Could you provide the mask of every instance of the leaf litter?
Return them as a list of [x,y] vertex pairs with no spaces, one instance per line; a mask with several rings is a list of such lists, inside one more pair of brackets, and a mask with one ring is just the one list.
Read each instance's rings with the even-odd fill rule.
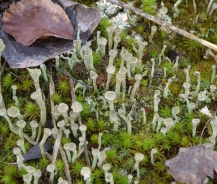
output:
[[172,175],[175,180],[181,182],[181,183],[192,184],[203,184],[205,179],[207,176],[211,178],[215,177],[214,176],[214,171],[217,172],[217,152],[201,144],[188,148],[180,148],[179,150],[179,154],[175,157],[166,161],[165,164],[169,168],[168,172]]
[[[39,66],[41,64],[50,59],[54,58],[58,55],[73,49],[73,42],[72,40],[63,39],[54,37],[49,37],[46,39],[38,39],[33,43],[29,46],[25,46],[15,40],[14,37],[4,31],[2,22],[0,24],[0,37],[3,41],[6,47],[2,54],[2,55],[9,64],[10,68],[23,68]],[[80,37],[82,40],[83,45],[88,39],[97,26],[100,20],[100,15],[98,11],[94,8],[90,8],[86,6],[76,2],[68,3],[69,1],[65,0],[61,0],[61,2],[57,0],[53,0],[54,3],[61,5],[71,21],[74,28],[73,40],[77,38],[78,25],[81,29]],[[0,16],[1,20],[3,17],[3,13],[1,13]],[[25,27],[22,28],[25,29]]]

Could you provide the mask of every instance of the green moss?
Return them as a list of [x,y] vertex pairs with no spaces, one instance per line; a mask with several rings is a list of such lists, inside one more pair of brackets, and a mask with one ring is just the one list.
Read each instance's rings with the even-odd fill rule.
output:
[[160,112],[159,113],[160,117],[167,118],[171,117],[172,115],[172,109],[168,106],[162,106],[164,107],[160,108]]
[[173,71],[173,64],[170,62],[166,62],[168,61],[162,63],[162,70],[164,68],[168,69],[166,70],[167,76],[169,75],[170,77]]
[[101,30],[101,35],[108,39],[108,34],[106,28],[112,25],[112,24],[109,20],[108,18],[102,18],[97,28],[100,32]]
[[80,114],[81,114],[81,117],[85,118],[86,116],[87,118],[91,111],[90,109],[90,105],[84,102],[85,103],[82,103],[83,110],[82,110]]
[[148,81],[146,80],[142,80],[140,85],[143,87],[147,87],[148,83]]
[[55,104],[59,104],[62,100],[61,95],[57,93],[54,93],[52,96],[52,100],[53,100]]
[[124,30],[122,30],[119,36],[120,36],[121,40],[121,42],[124,42],[125,41],[127,36],[127,32]]
[[55,166],[57,171],[62,171],[60,172],[64,173],[64,163],[61,159],[57,159],[55,163]]
[[131,38],[126,39],[126,44],[127,42],[126,46],[128,46],[126,48],[131,50],[132,46],[136,44],[136,42],[134,38],[133,37],[129,37]]
[[91,175],[91,179],[93,183],[100,184],[104,184],[104,182],[102,180],[103,175],[104,175],[103,171],[100,169],[95,169]]
[[169,89],[171,93],[175,96],[179,95],[182,89],[182,83],[178,81],[176,81],[172,82],[169,86]]
[[177,122],[175,127],[174,128],[175,131],[181,135],[184,133],[184,126],[182,122]]
[[24,110],[25,114],[25,117],[28,117],[30,119],[37,119],[35,118],[39,117],[40,113],[40,110],[37,104],[30,102],[28,102],[25,106]]
[[154,0],[141,0],[143,5],[143,9],[146,13],[151,14],[155,11],[154,10],[153,8],[156,6],[156,1]]
[[188,137],[184,136],[185,137],[182,137],[180,142],[181,146],[186,147],[188,147],[189,143]]
[[165,138],[162,133],[156,133],[154,136],[155,141],[156,139],[157,144],[159,144],[163,143]]
[[98,135],[96,134],[92,134],[94,135],[91,135],[90,141],[91,139],[91,144],[96,145],[94,146],[98,145]]
[[113,134],[105,133],[104,133],[102,137],[102,145],[106,147],[107,146],[113,145],[111,146],[114,148],[119,148],[120,146],[120,144],[118,136]]
[[156,162],[156,169],[161,173],[165,171],[166,169],[166,168],[164,164],[165,163],[160,162]]
[[5,175],[7,174],[3,175],[0,177],[1,179],[0,178],[1,183],[8,184],[15,184],[16,183],[10,175]]
[[68,140],[66,137],[62,137],[61,141],[62,145],[66,144],[71,142],[71,141],[68,137]]
[[128,133],[122,132],[120,136],[121,138],[121,145],[125,148],[127,148],[132,147],[133,143],[133,142],[130,135]]
[[93,52],[93,58],[94,66],[98,66],[99,65],[102,58],[101,57],[99,53],[95,52]]
[[80,172],[83,166],[84,168],[85,165],[82,161],[76,160],[75,163],[73,163],[71,171],[72,173],[72,175],[76,176],[80,176]]
[[13,84],[14,86],[15,82],[15,81],[12,77],[10,73],[9,73],[3,77],[2,80],[2,87],[3,85],[4,89],[8,89],[12,87]]
[[214,34],[211,39],[211,42],[215,44],[217,44],[217,33],[214,33]]
[[113,163],[113,164],[117,162],[117,154],[116,150],[108,150],[104,153],[106,153],[106,159],[108,163]]
[[144,25],[140,25],[136,27],[135,31],[139,34],[143,34],[144,32]]
[[48,165],[50,161],[45,157],[42,157],[39,162],[39,168],[44,168],[48,166],[46,165]]
[[70,86],[68,81],[59,81],[59,83],[57,87],[57,89],[59,93],[65,95],[63,94],[68,94],[70,90]]
[[151,150],[151,149],[156,147],[156,140],[153,138],[149,137],[145,139],[144,138],[143,145],[143,149],[147,151],[147,150]]
[[6,125],[2,124],[0,127],[0,135],[2,136],[6,136],[8,133],[9,129],[8,125]]
[[97,123],[97,129],[100,133],[101,132],[106,128],[106,123],[101,117],[100,119]]
[[128,180],[127,176],[120,176],[116,179],[116,183],[119,184],[125,184],[129,181]]
[[28,78],[24,78],[21,82],[20,88],[18,89],[20,89],[27,92],[31,91],[31,90],[33,87],[33,82]]
[[196,58],[194,59],[198,59],[198,55],[202,48],[202,45],[195,41],[190,39],[187,39],[186,41],[185,39],[182,45],[183,48],[187,50],[188,50],[189,53],[194,57]]
[[121,149],[118,153],[117,157],[119,161],[123,161],[124,159],[125,158],[130,156],[131,154],[128,149],[124,148],[121,148]]
[[129,157],[124,159],[124,163],[122,164],[125,169],[129,171],[132,169],[135,163],[135,159],[133,157]]
[[87,131],[90,132],[95,132],[96,128],[96,123],[92,118],[88,118],[86,125],[87,127]]
[[8,176],[13,177],[17,175],[18,171],[16,167],[12,165],[5,165],[4,170],[5,174],[6,172]]

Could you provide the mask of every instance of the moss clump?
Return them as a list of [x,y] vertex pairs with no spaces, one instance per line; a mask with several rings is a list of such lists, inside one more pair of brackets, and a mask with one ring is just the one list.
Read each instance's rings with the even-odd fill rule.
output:
[[143,10],[147,13],[152,14],[154,12],[154,8],[156,5],[156,1],[154,0],[141,0],[141,1],[143,5]]
[[102,18],[97,28],[97,30],[101,31],[102,36],[103,36],[108,39],[108,34],[106,28],[112,25],[112,24],[108,18]]

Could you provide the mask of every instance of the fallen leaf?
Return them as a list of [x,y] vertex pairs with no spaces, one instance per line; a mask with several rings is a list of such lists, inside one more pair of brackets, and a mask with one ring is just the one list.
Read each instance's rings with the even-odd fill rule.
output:
[[[38,143],[31,148],[23,155],[24,161],[26,161],[36,159],[40,159],[42,157],[41,152],[39,145],[41,143]],[[45,141],[44,145],[43,148],[44,146],[44,151],[47,152],[51,150],[52,150],[53,144],[48,140],[49,141]]]
[[208,176],[211,178],[215,177],[214,176],[214,169],[216,173],[217,171],[217,152],[210,149],[200,144],[189,148],[180,148],[179,150],[179,154],[175,157],[165,162],[165,165],[170,168],[168,171],[173,177],[176,181],[183,183],[190,184],[203,184],[205,178]]
[[[9,64],[11,68],[22,68],[33,67],[38,66],[48,60],[54,58],[54,57],[70,50],[72,50],[73,46],[73,41],[54,37],[49,37],[48,39],[42,40],[41,39],[37,40],[32,45],[28,46],[24,46],[20,43],[16,41],[13,37],[5,32],[2,27],[2,23],[0,21],[0,37],[3,41],[5,45],[5,49],[2,54],[2,55]],[[96,9],[87,7],[87,6],[74,2],[66,6],[64,5],[64,9],[73,24],[74,30],[74,40],[77,36],[77,27],[80,26],[81,30],[80,38],[82,39],[82,43],[85,44],[89,37],[97,26],[100,20],[100,14]],[[51,0],[55,3],[59,4],[66,2],[65,0],[61,0],[61,3],[57,0]],[[2,14],[0,14],[0,18],[2,18]]]
[[8,33],[12,35],[16,40],[21,43],[25,46],[31,45],[35,40],[39,38],[43,38],[48,36],[52,36],[73,40],[73,27],[71,22],[64,10],[59,5],[54,3],[50,0],[22,0],[16,3],[13,2],[7,10],[3,13],[3,17],[2,21],[3,25],[3,29]]
[[[73,25],[76,31],[77,30],[79,25],[81,29],[80,37],[89,37],[93,31],[94,31],[100,20],[101,19],[98,10],[94,9],[95,8],[90,8],[84,5],[78,3],[74,3],[73,1],[73,4],[65,9],[65,10],[69,17],[72,22]],[[61,0],[61,2],[64,1],[66,0]],[[75,37],[74,39],[76,39]]]

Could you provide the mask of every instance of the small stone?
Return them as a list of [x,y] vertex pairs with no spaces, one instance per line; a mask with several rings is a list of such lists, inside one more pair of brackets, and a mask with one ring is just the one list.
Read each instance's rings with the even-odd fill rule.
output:
[[177,56],[179,56],[179,52],[178,54],[175,50],[169,50],[168,53],[168,57],[171,61],[175,61]]

